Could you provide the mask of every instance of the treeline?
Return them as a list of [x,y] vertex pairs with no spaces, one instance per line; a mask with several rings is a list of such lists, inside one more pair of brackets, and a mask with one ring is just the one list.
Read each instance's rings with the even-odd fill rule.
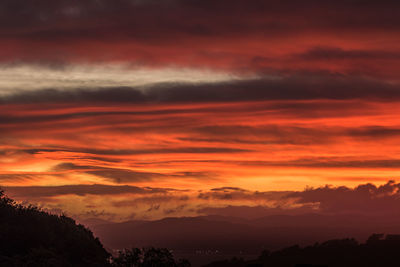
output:
[[100,267],[104,266],[111,267],[155,267],[159,266],[172,267],[189,267],[190,263],[185,260],[176,261],[171,253],[166,249],[160,249],[152,248],[125,250],[115,257],[106,251],[100,241],[92,235],[94,234],[82,225],[77,225],[74,220],[66,216],[53,215],[45,212],[33,206],[25,206],[21,205],[4,195],[4,192],[0,190],[0,266],[5,267],[38,266],[45,267],[88,267],[93,266]]
[[246,261],[239,258],[234,258],[229,260],[214,262],[204,267],[282,267],[351,267],[355,266],[366,267],[396,267],[400,266],[400,235],[387,235],[386,237],[382,234],[374,234],[364,243],[360,244],[354,239],[329,240],[323,243],[318,243],[303,248],[296,245],[280,250],[272,252],[264,250],[258,259]]
[[12,200],[4,195],[3,191],[0,191],[0,266],[107,266],[109,254],[103,247],[99,240],[93,236],[92,232],[83,226],[76,224],[74,220],[68,217],[48,214],[33,206],[24,206],[16,203]]

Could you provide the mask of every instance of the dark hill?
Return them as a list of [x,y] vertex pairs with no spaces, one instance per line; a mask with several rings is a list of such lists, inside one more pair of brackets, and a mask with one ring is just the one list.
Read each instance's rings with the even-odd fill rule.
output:
[[269,266],[274,267],[384,267],[396,267],[400,266],[399,256],[400,244],[400,235],[388,235],[384,238],[384,234],[374,234],[364,243],[359,243],[354,239],[349,239],[331,240],[321,243],[317,243],[311,246],[303,247],[296,245],[272,252],[264,251],[257,259],[248,261],[238,258],[214,262],[203,267],[265,267]]
[[63,216],[52,215],[42,211],[35,207],[31,206],[25,207],[16,203],[7,197],[0,190],[0,266],[55,266],[59,267],[68,266],[109,266],[109,261],[110,255],[103,247],[99,240],[95,238],[90,230],[81,225],[77,225],[73,219]]

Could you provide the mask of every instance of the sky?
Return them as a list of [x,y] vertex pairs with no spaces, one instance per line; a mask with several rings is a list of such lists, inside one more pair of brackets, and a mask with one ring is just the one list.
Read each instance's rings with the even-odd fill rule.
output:
[[0,5],[0,185],[8,195],[23,203],[32,203],[57,214],[63,212],[78,219],[97,218],[115,221],[138,219],[152,220],[170,216],[192,216],[212,214],[242,215],[313,212],[397,212],[400,185],[395,182],[400,172],[400,21],[398,1],[332,1],[306,0],[302,1],[176,0],[157,1],[149,0],[26,1],[20,0],[3,0]]

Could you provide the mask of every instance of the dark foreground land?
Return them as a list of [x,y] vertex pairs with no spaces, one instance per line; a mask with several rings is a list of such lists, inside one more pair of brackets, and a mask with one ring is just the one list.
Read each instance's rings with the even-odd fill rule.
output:
[[[18,204],[7,197],[0,190],[0,266],[55,266],[90,266],[139,267],[188,267],[192,265],[186,260],[176,260],[171,252],[166,249],[147,248],[139,249],[135,248],[121,251],[118,255],[112,256],[103,246],[99,239],[95,238],[92,232],[68,217],[49,214],[31,206],[26,207]],[[216,261],[205,265],[207,267],[222,266],[242,267],[249,266],[290,267],[322,266],[337,267],[347,266],[380,267],[400,266],[400,236],[392,235],[374,234],[364,243],[359,243],[354,239],[337,239],[304,247],[293,246],[271,252],[266,250],[257,258],[253,260],[240,259],[240,255],[229,260]]]
[[254,267],[258,266],[279,267],[318,267],[326,266],[333,267],[342,267],[359,266],[367,267],[372,266],[376,267],[381,266],[400,266],[400,236],[396,235],[387,235],[385,238],[383,234],[374,234],[368,239],[366,243],[360,244],[353,239],[332,240],[311,246],[304,247],[294,246],[273,252],[265,251],[257,258],[259,259],[245,261],[241,259],[235,258],[229,260],[219,261],[206,265],[206,267],[222,267],[226,266],[233,267]]
[[105,266],[120,267],[154,267],[158,266],[173,267],[185,267],[190,266],[190,263],[184,260],[175,261],[173,256],[169,250],[152,248],[126,250],[114,257],[104,248],[99,239],[94,237],[92,232],[82,225],[78,225],[74,220],[66,216],[51,215],[33,206],[23,206],[16,203],[4,195],[0,189],[0,267],[66,267],[101,267]]

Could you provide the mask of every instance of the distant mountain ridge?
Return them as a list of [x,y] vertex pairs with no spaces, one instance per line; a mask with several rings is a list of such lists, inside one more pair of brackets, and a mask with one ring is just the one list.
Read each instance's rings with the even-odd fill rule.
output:
[[360,240],[365,240],[372,232],[381,232],[400,233],[400,220],[396,218],[386,218],[346,214],[340,215],[305,214],[301,215],[272,215],[255,219],[250,219],[212,215],[195,217],[172,217],[154,221],[130,221],[119,223],[109,223],[94,225],[90,228],[107,247],[115,248],[132,247],[138,247],[152,245],[160,247],[168,247],[175,250],[188,251],[212,249],[235,252],[239,251],[258,252],[263,248],[275,249],[294,244],[306,245],[323,240],[352,236]]

